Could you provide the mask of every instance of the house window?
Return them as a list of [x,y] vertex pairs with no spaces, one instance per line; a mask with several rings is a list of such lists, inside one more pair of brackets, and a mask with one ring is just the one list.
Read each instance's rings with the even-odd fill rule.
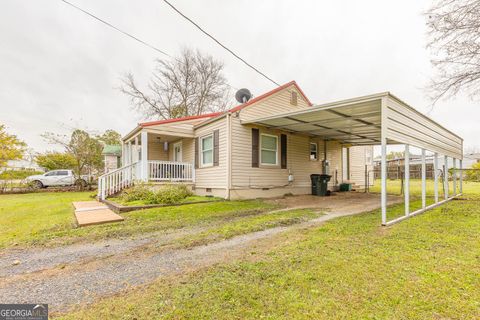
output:
[[260,145],[261,153],[261,164],[270,165],[277,165],[278,154],[278,137],[273,135],[261,134],[261,141]]
[[317,143],[312,143],[311,141],[310,146],[310,160],[318,160],[318,147]]
[[213,135],[209,135],[202,138],[201,139],[201,162],[202,166],[213,166]]

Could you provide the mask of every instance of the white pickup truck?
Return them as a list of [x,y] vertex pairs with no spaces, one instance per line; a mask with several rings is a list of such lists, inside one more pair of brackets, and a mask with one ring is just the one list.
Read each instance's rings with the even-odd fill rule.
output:
[[27,177],[26,180],[27,182],[32,184],[32,186],[36,188],[40,188],[52,186],[65,186],[78,185],[85,186],[87,185],[88,177],[86,176],[81,176],[80,178],[76,178],[72,170],[54,170],[45,173],[41,175],[35,175]]

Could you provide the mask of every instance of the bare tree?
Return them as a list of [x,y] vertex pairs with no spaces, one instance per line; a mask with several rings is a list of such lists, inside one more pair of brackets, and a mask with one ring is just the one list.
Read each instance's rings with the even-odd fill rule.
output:
[[103,164],[102,151],[103,147],[99,140],[85,131],[80,129],[74,129],[70,136],[57,134],[50,132],[45,132],[42,136],[45,140],[51,144],[55,144],[64,147],[66,154],[71,155],[75,165],[73,166],[74,172],[78,179],[81,174],[96,172],[101,172],[103,168]]
[[122,80],[123,84],[120,90],[130,97],[133,108],[142,113],[145,118],[154,118],[167,119],[200,114],[225,110],[229,103],[230,92],[227,81],[222,72],[223,64],[212,57],[203,55],[198,51],[194,51],[190,49],[184,49],[179,57],[172,61],[156,60],[157,66],[153,72],[148,87],[148,92],[139,88],[132,74],[126,74]]
[[429,39],[428,47],[436,57],[431,61],[438,73],[432,81],[430,86],[431,98],[435,102],[442,97],[450,97],[463,90],[473,97],[480,95],[480,0],[439,0],[426,13]]

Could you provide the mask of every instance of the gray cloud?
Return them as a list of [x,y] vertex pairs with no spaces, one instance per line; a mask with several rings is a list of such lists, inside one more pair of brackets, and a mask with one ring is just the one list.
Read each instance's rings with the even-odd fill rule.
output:
[[[425,25],[422,13],[431,1],[341,1],[331,2],[309,1],[223,1],[217,0],[195,1],[178,0],[173,3],[248,60],[277,81],[283,83],[295,79],[314,102],[319,103],[383,91],[391,91],[421,111],[429,111],[429,102],[423,89],[432,73],[425,45]],[[110,128],[126,133],[135,126],[140,117],[129,108],[128,99],[116,90],[121,74],[131,70],[143,84],[147,81],[157,53],[110,29],[59,1],[3,0],[0,16],[0,120],[39,152],[51,148],[38,136],[45,131],[65,132],[70,125],[101,131]],[[225,62],[225,73],[234,87],[247,87],[256,95],[273,88],[272,84],[251,71],[179,17],[161,1],[145,0],[141,1],[113,0],[100,1],[72,0],[80,6],[91,11],[168,52],[173,54],[186,45],[197,48],[212,55]],[[454,99],[439,102],[431,114],[432,118],[464,137],[466,146],[477,145],[476,124],[478,113],[474,103],[464,96],[459,96]]]

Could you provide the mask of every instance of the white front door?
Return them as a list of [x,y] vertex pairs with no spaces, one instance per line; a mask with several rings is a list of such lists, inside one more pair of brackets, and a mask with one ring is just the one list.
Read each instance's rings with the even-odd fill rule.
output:
[[174,159],[172,159],[176,162],[182,162],[182,143],[180,142],[174,144]]

